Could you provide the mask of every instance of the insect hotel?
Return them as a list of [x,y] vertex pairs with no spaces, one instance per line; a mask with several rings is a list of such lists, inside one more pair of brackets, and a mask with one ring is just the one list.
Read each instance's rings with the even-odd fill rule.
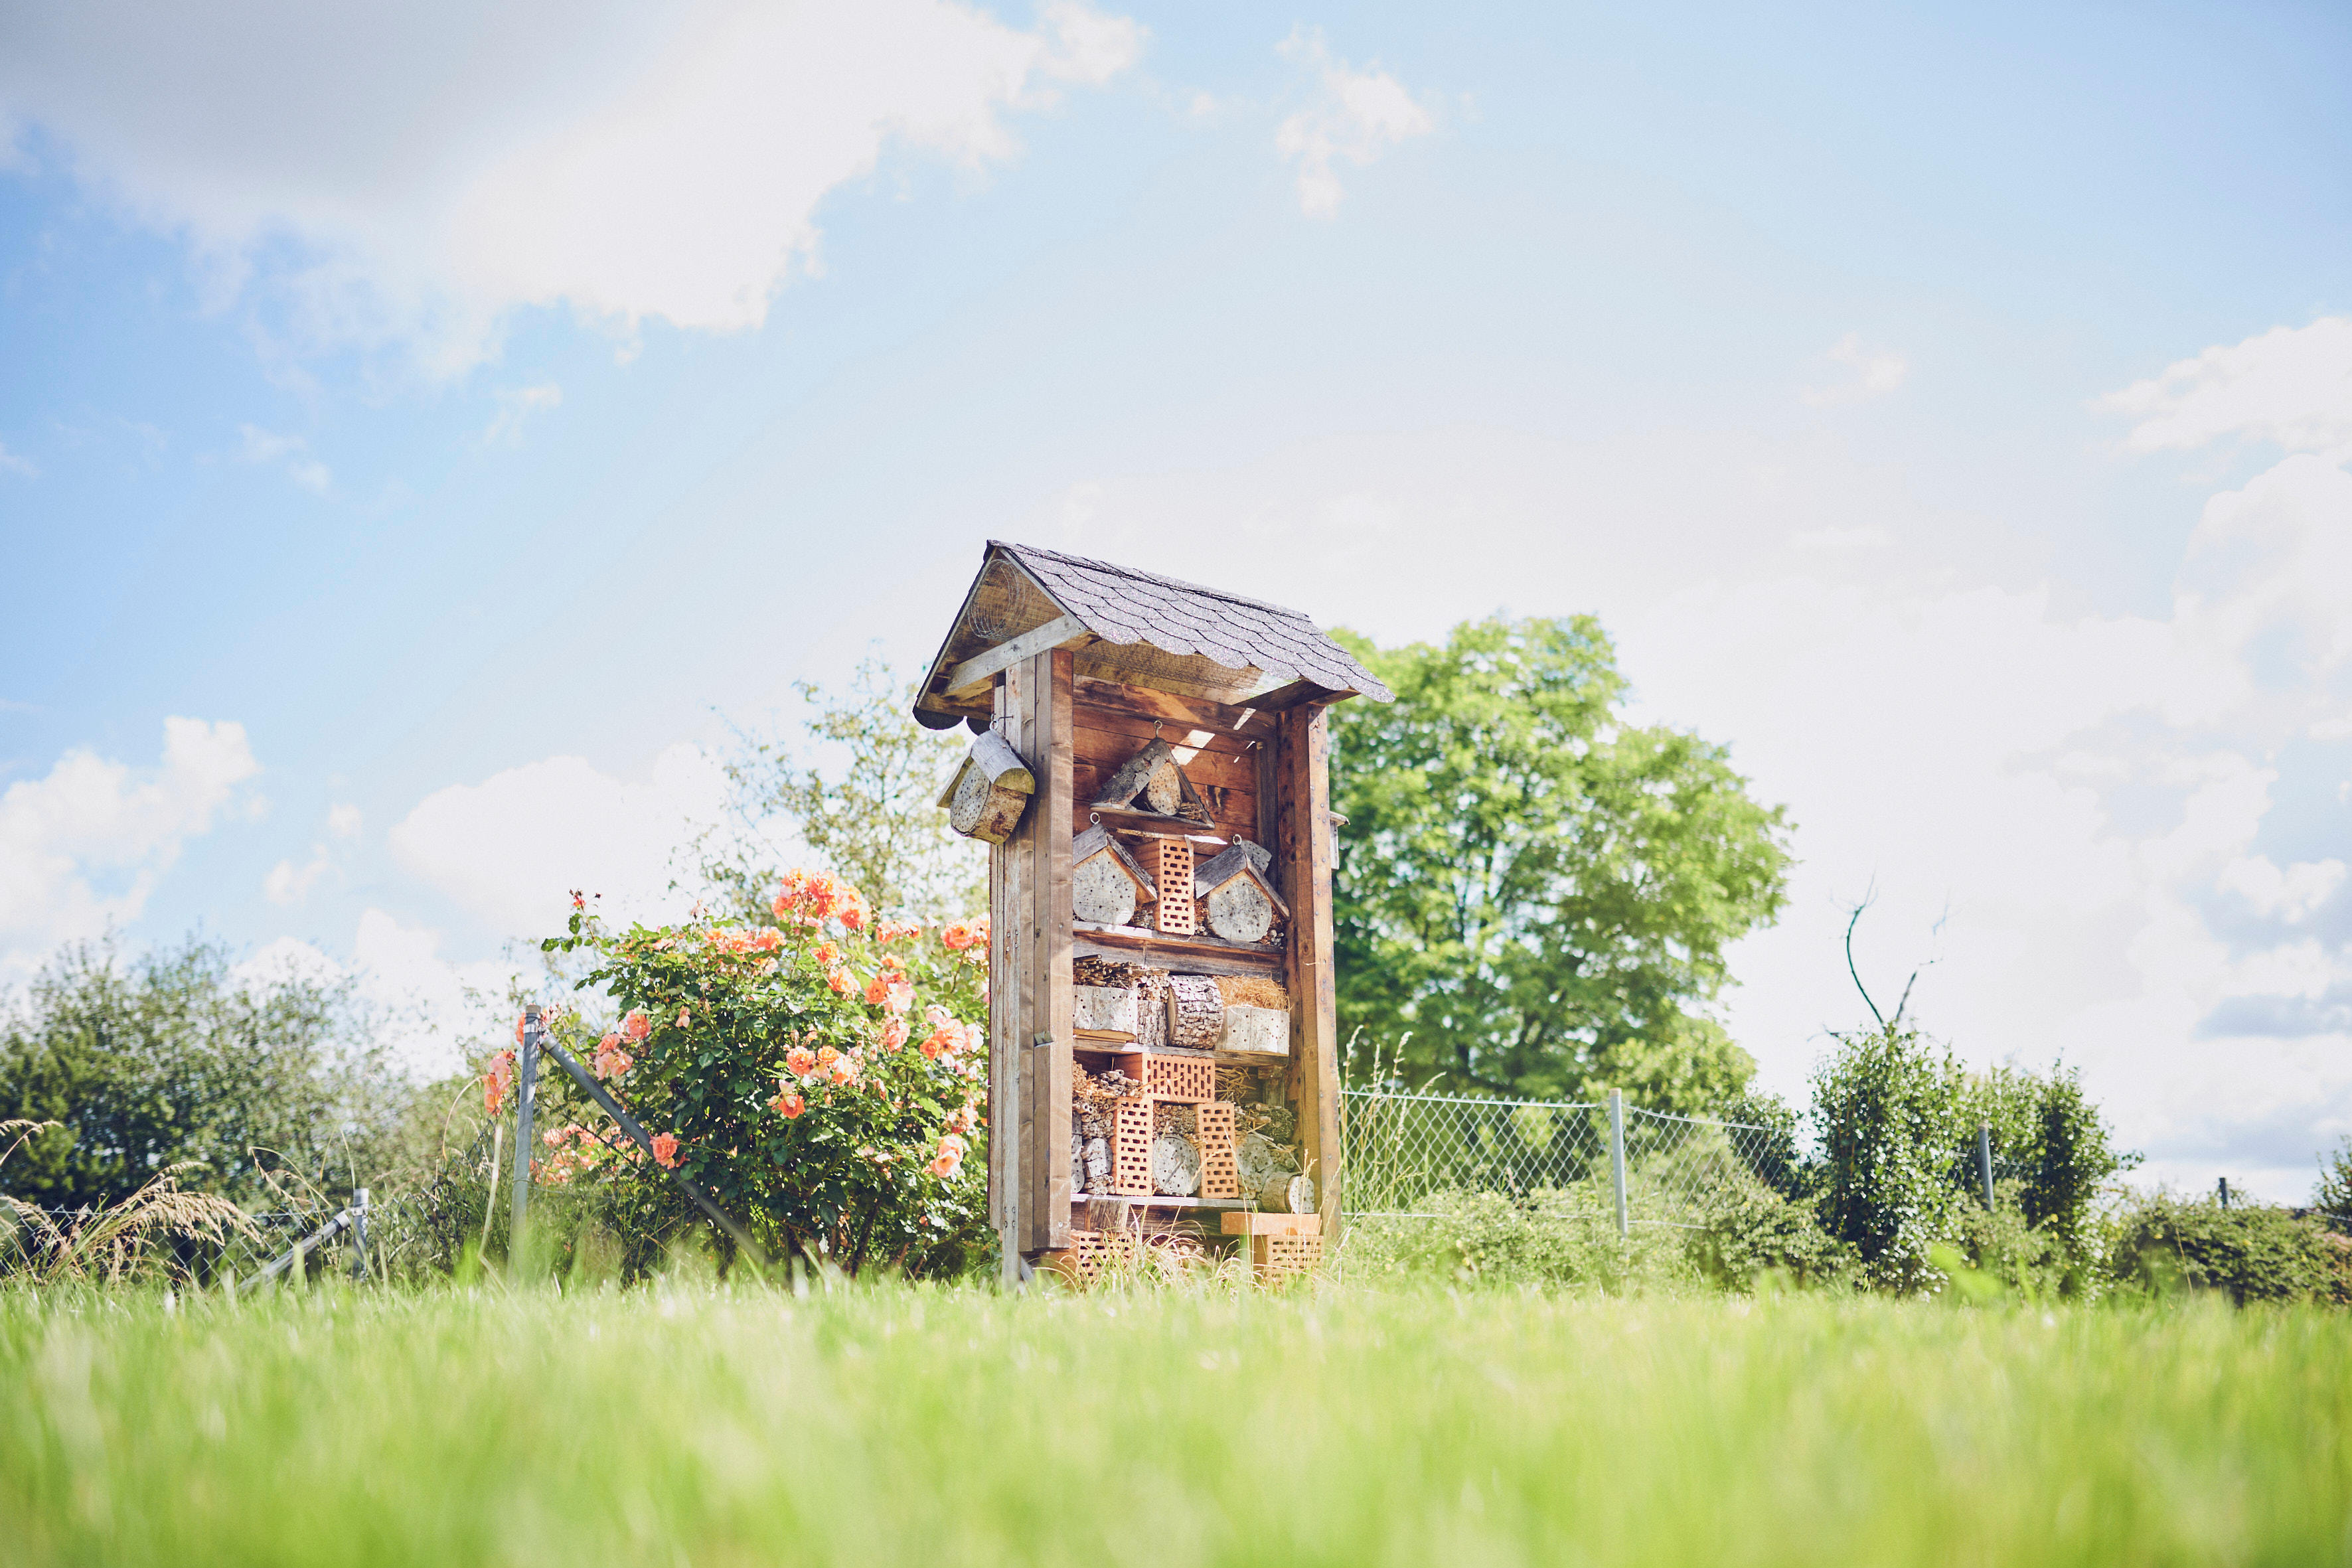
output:
[[1326,709],[1352,696],[1389,701],[1389,690],[1304,616],[1255,599],[1034,547],[992,542],[919,694],[915,717],[933,730],[963,723],[977,739],[940,802],[957,831],[990,843],[990,1210],[1011,1277],[1048,1263],[1085,1280],[1140,1238],[1195,1252],[1240,1248],[1263,1275],[1313,1268],[1337,1228],[1339,1181]]

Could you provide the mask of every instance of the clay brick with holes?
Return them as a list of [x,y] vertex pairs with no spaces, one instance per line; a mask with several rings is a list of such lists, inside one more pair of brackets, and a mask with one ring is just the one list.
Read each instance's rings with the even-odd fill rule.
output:
[[1215,1100],[1216,1063],[1213,1058],[1154,1054],[1145,1057],[1145,1084],[1148,1095],[1156,1100],[1173,1102],[1201,1104]]
[[1177,838],[1157,838],[1150,841],[1150,853],[1145,863],[1161,894],[1156,907],[1156,928],[1161,934],[1192,935],[1197,931],[1196,901],[1191,895],[1194,875],[1193,849],[1189,842]]
[[1202,1161],[1201,1196],[1206,1199],[1235,1200],[1242,1197],[1234,1138],[1234,1108],[1231,1103],[1202,1103],[1197,1110],[1197,1137]]
[[1081,1287],[1089,1287],[1098,1282],[1105,1273],[1121,1266],[1131,1266],[1140,1255],[1136,1237],[1123,1232],[1106,1232],[1075,1229],[1071,1232],[1072,1247],[1059,1260],[1062,1271]]
[[1148,1099],[1139,1097],[1118,1100],[1113,1110],[1111,1192],[1118,1196],[1152,1196],[1151,1152],[1153,1138],[1152,1104]]
[[1300,1274],[1312,1272],[1320,1266],[1323,1256],[1323,1238],[1318,1235],[1281,1236],[1261,1235],[1251,1237],[1254,1274],[1260,1284],[1277,1284]]

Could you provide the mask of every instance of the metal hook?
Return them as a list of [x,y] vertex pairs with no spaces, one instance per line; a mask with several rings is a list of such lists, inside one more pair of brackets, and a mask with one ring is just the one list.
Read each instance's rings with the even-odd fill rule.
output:
[[1155,742],[1161,739],[1162,720],[1155,717],[1153,737]]

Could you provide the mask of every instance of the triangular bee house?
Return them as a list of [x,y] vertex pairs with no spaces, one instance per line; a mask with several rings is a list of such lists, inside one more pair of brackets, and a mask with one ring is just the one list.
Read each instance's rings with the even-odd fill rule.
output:
[[1076,921],[1122,928],[1132,921],[1139,904],[1158,900],[1160,893],[1153,879],[1119,841],[1105,828],[1097,825],[1077,837],[1071,847],[1073,914]]
[[[1388,701],[1383,686],[1305,616],[1234,593],[1029,546],[991,542],[917,693],[915,718],[933,730],[962,722],[982,736],[944,804],[980,829],[1005,831],[990,850],[990,1211],[1009,1274],[1083,1250],[1095,1204],[1073,1211],[1074,1190],[1092,1183],[1083,1142],[1074,1151],[1074,1087],[1120,1083],[1109,1185],[1129,1205],[1218,1237],[1222,1227],[1192,1209],[1245,1207],[1251,1200],[1163,1188],[1143,1166],[1201,1169],[1200,1119],[1162,1110],[1212,1101],[1280,1136],[1286,1169],[1313,1173],[1315,1214],[1297,1217],[1326,1237],[1337,1232],[1341,1181],[1331,923],[1332,822],[1327,792],[1328,707],[1359,695]],[[1259,1005],[1261,1033],[1288,1029],[1287,1050],[1229,1048],[1233,1028],[1210,1029],[1214,984],[1247,981],[1253,995],[1286,998],[1287,1009]],[[1132,984],[1092,986],[1082,1032],[1073,964],[1086,957],[1090,978],[1115,963]],[[1161,1012],[1179,994],[1193,1005]]]
[[1220,939],[1237,943],[1256,943],[1265,941],[1278,918],[1288,919],[1289,910],[1267,876],[1259,857],[1267,854],[1259,846],[1246,841],[1237,843],[1196,868],[1192,890],[1209,931]]
[[1186,823],[1207,827],[1213,824],[1212,813],[1178,758],[1174,743],[1156,737],[1111,775],[1091,805],[1097,810],[1129,815],[1135,826],[1165,827]]

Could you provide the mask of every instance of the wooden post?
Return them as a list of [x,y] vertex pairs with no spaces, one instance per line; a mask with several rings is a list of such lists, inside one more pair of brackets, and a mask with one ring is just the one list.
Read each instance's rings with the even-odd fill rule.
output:
[[1071,1184],[1068,1152],[1073,1040],[1071,821],[1074,815],[1072,722],[1073,659],[1068,650],[1048,650],[1003,670],[998,689],[997,711],[1002,729],[1036,777],[1036,797],[1012,836],[992,854],[990,1218],[1008,1238],[1008,1254],[1060,1250],[1069,1247]]
[[1279,787],[1282,886],[1291,908],[1287,951],[1292,997],[1292,1069],[1306,1154],[1317,1180],[1322,1235],[1335,1243],[1340,1235],[1341,1170],[1338,1105],[1336,989],[1330,957],[1333,941],[1331,899],[1332,863],[1328,784],[1328,719],[1321,705],[1305,705],[1278,715],[1276,768]]

